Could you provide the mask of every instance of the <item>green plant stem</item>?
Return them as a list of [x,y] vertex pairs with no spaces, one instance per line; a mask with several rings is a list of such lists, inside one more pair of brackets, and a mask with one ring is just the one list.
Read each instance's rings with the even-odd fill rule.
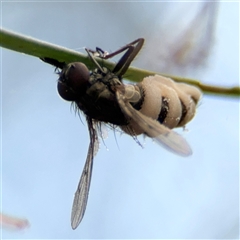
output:
[[[6,30],[0,29],[0,45],[1,47],[30,55],[40,58],[46,57],[58,60],[60,62],[71,62],[78,61],[82,62],[88,66],[90,66],[91,62],[87,55],[79,52],[46,42],[23,35],[19,34]],[[204,93],[214,95],[222,95],[234,97],[240,97],[240,86],[232,87],[225,87],[215,86],[204,84],[199,81],[192,79],[169,75],[145,70],[133,67],[129,67],[129,69],[123,77],[131,81],[137,82],[141,81],[144,77],[157,74],[169,77],[178,82],[182,82],[197,86],[201,89]],[[102,63],[110,69],[114,67],[114,63],[105,60],[99,59],[98,61]]]

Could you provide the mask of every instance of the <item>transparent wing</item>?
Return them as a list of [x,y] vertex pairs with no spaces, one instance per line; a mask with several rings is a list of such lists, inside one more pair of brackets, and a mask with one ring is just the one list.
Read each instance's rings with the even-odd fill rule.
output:
[[150,118],[146,116],[140,112],[134,109],[128,101],[120,91],[116,91],[116,96],[120,107],[125,116],[128,117],[133,120],[134,124],[135,124],[143,130],[146,135],[154,139],[155,141],[168,150],[179,155],[184,156],[188,156],[192,154],[192,152],[191,148],[186,141],[182,136],[173,131],[161,124],[157,121]]
[[99,143],[97,135],[96,126],[92,119],[88,117],[87,116],[88,129],[89,127],[90,141],[87,157],[83,171],[75,194],[72,208],[71,219],[71,225],[73,229],[76,229],[80,223],[84,215],[86,209],[91,180],[92,171],[93,167],[93,159],[98,149],[99,145]]

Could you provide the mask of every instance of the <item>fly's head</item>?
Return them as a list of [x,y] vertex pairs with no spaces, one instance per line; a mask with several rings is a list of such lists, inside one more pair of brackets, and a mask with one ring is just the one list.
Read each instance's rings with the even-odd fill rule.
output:
[[68,101],[76,101],[86,90],[89,84],[90,73],[88,69],[83,63],[79,62],[74,62],[66,65],[62,70],[59,77],[58,81],[58,85],[57,87],[59,95],[64,99]]

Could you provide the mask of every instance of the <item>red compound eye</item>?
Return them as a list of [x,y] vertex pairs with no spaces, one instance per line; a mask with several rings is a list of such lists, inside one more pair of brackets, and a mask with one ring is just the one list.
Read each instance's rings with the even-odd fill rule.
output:
[[89,82],[89,78],[90,74],[88,69],[83,63],[79,62],[69,63],[66,67],[64,67],[60,75],[58,82],[58,87],[57,85],[59,95],[64,99],[70,101],[75,101],[85,90]]

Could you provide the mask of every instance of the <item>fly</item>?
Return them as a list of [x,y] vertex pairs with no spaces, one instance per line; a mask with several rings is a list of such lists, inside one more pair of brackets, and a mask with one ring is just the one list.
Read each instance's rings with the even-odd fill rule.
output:
[[[142,48],[144,42],[144,38],[139,38],[116,51],[110,54],[97,47],[95,52],[89,49],[85,49],[88,55],[96,67],[91,72],[82,62],[62,63],[50,58],[43,58],[42,60],[53,65],[58,68],[62,69],[59,74],[58,85],[58,94],[65,100],[73,102],[76,108],[82,111],[86,117],[90,137],[90,141],[86,161],[84,167],[74,198],[71,216],[71,225],[73,229],[77,228],[83,217],[86,209],[90,186],[93,166],[93,159],[98,149],[99,142],[97,129],[103,122],[114,127],[120,127],[122,131],[134,137],[140,134],[143,134],[151,138],[168,150],[182,156],[188,156],[192,154],[192,150],[184,138],[175,132],[171,130],[171,128],[183,126],[192,119],[195,114],[196,106],[201,96],[201,92],[198,88],[182,83],[177,83],[170,79],[159,75],[151,76],[144,78],[139,84],[124,84],[122,81],[123,76],[136,56]],[[112,57],[125,51],[125,52],[112,70],[100,65],[96,60],[96,57],[107,59]]]

